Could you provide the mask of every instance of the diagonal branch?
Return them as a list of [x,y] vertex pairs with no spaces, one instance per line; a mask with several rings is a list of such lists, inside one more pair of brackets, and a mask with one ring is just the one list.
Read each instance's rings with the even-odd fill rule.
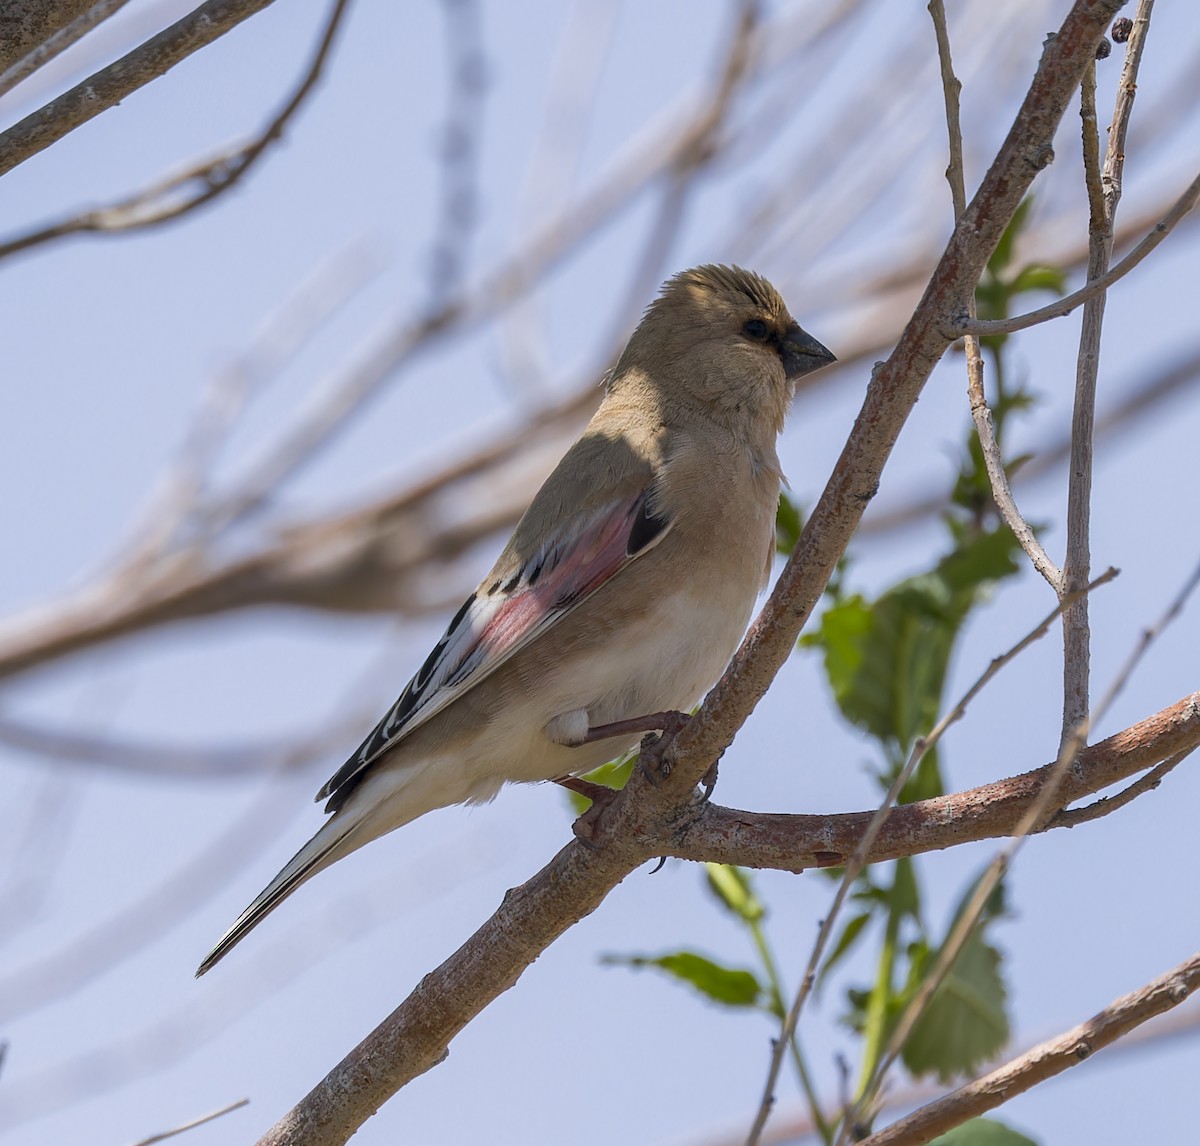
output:
[[102,112],[118,104],[135,91],[161,76],[188,56],[212,42],[270,4],[274,0],[208,0],[190,14],[0,134],[0,177]]
[[1143,987],[1118,999],[1085,1022],[1067,1032],[1036,1047],[993,1072],[925,1106],[905,1118],[863,1140],[862,1146],[920,1146],[955,1126],[996,1107],[1037,1084],[1080,1063],[1150,1019],[1183,1003],[1200,985],[1200,952]]
[[4,36],[0,42],[0,97],[8,92],[124,6],[129,0],[44,0],[40,3],[5,4],[3,14]]

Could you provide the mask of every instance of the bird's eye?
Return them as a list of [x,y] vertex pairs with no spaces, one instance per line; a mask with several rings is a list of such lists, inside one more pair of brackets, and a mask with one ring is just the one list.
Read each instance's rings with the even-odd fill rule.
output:
[[742,328],[744,333],[747,337],[757,341],[764,341],[768,337],[769,329],[767,325],[763,320],[755,318],[747,321]]

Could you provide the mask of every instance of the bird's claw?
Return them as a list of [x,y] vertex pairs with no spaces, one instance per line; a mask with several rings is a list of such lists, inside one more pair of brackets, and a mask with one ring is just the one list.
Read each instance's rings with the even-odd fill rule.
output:
[[572,824],[572,831],[581,844],[592,850],[598,850],[600,845],[596,838],[601,817],[618,794],[618,791],[577,777],[565,777],[553,781],[564,787],[590,800],[590,806],[582,812]]
[[663,750],[667,743],[685,727],[691,718],[688,714],[676,711],[654,714],[657,719],[656,730],[643,737],[639,750],[639,767],[646,780],[655,788],[660,787],[661,781],[669,776],[672,770],[672,763],[663,756]]

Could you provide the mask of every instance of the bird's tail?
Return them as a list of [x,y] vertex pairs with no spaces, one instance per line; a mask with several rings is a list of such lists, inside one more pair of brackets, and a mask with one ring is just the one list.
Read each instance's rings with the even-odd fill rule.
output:
[[335,817],[326,823],[293,857],[268,885],[238,917],[198,967],[196,977],[201,976],[211,968],[269,913],[310,877],[367,842],[372,836],[362,837],[358,830],[362,825],[362,819]]

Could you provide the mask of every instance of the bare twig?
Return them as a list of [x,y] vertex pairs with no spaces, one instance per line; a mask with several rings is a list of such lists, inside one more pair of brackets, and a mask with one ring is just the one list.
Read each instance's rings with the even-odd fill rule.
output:
[[842,1138],[849,1127],[858,1125],[888,1069],[899,1056],[912,1031],[978,925],[989,900],[1030,834],[1047,826],[1051,810],[1059,810],[1071,801],[1061,790],[1068,773],[1076,765],[1091,728],[1105,715],[1156,638],[1181,612],[1188,597],[1200,581],[1199,565],[1158,621],[1143,632],[1140,640],[1093,711],[1080,720],[1060,746],[1059,756],[1041,791],[1025,812],[1010,839],[985,870],[943,944],[932,968],[906,1003],[891,1030],[886,1051],[879,1058],[857,1104],[843,1121]]
[[274,0],[207,0],[191,13],[109,66],[96,73],[0,134],[0,175],[4,174],[161,75],[196,51],[211,43],[246,19],[269,5]]
[[927,7],[934,25],[947,124],[949,158],[946,175],[951,190],[954,219],[958,220],[966,210],[965,178],[960,117],[960,100],[962,84],[954,73],[944,5],[942,0],[929,0]]
[[954,328],[961,334],[970,334],[982,337],[1014,333],[1069,314],[1082,305],[1100,296],[1137,266],[1175,229],[1176,225],[1194,209],[1200,197],[1200,174],[1178,198],[1169,211],[1137,244],[1124,258],[1098,277],[1091,279],[1080,289],[1039,309],[1020,315],[993,320],[965,319]]
[[968,366],[969,378],[968,387],[972,414],[996,506],[1034,567],[1057,592],[1061,591],[1062,575],[1017,507],[996,437],[990,409],[987,405],[983,387],[981,358],[976,350],[976,369],[972,370],[970,357]]
[[1195,955],[1138,990],[1115,1001],[1087,1021],[1062,1035],[1038,1046],[991,1073],[934,1102],[863,1140],[862,1146],[919,1146],[969,1119],[997,1107],[1015,1095],[1082,1062],[1148,1020],[1183,1003],[1200,984],[1200,954]]
[[1050,827],[1073,827],[1102,818],[1127,805],[1140,796],[1158,788],[1163,778],[1187,758],[1196,749],[1188,748],[1166,759],[1115,795],[1099,799],[1088,805],[1077,809],[1061,810],[1051,820]]
[[249,1098],[242,1098],[221,1108],[196,1118],[166,1131],[157,1133],[137,1141],[133,1146],[153,1146],[187,1131],[208,1123],[249,1104]]
[[[1075,396],[1071,426],[1071,458],[1068,470],[1067,538],[1062,577],[1057,588],[1061,594],[1090,574],[1090,506],[1094,449],[1095,398],[1101,335],[1106,297],[1102,292],[1084,304],[1076,374]],[[1096,82],[1094,61],[1087,69],[1081,86],[1082,156],[1089,211],[1089,241],[1088,280],[1105,273],[1113,234],[1100,184],[1099,141],[1095,100]],[[1063,705],[1061,743],[1066,746],[1085,717],[1090,707],[1090,630],[1088,601],[1077,601],[1063,615]]]
[[[815,985],[817,972],[847,896],[866,863],[877,837],[892,813],[901,792],[920,763],[936,745],[948,729],[964,716],[970,703],[1000,671],[1025,649],[1045,635],[1064,607],[1061,603],[1020,640],[1004,653],[992,659],[987,667],[957,702],[935,725],[928,734],[916,740],[904,765],[898,772],[850,857],[833,899],[822,920],[801,982],[781,1027],[780,1037],[774,1041],[761,1100],[746,1140],[746,1146],[758,1146],[775,1101],[775,1090],[788,1042],[797,1030],[802,1010]],[[1111,569],[1086,588],[1089,592],[1114,578],[1118,571]]]
[[282,138],[285,128],[317,84],[350,0],[335,0],[318,47],[302,79],[288,100],[267,126],[255,139],[221,155],[191,167],[113,205],[71,216],[57,223],[35,229],[0,244],[0,258],[74,234],[93,233],[112,234],[144,229],[172,221],[209,202],[238,183],[273,144]]
[[[1089,245],[1088,280],[1097,279],[1108,270],[1112,251],[1115,215],[1121,192],[1125,140],[1153,0],[1139,0],[1134,29],[1127,49],[1102,173],[1095,108],[1095,64],[1087,68],[1081,90],[1084,169],[1089,201]],[[1072,452],[1068,475],[1067,536],[1060,593],[1072,592],[1090,578],[1090,522],[1094,443],[1095,402],[1106,295],[1102,292],[1084,303],[1076,375],[1075,397],[1071,430]],[[1090,636],[1087,598],[1077,600],[1063,613],[1063,711],[1061,739],[1064,745],[1076,735],[1089,710]]]
[[[969,402],[994,498],[1002,516],[1036,570],[1057,590],[1061,581],[1061,574],[1020,512],[1013,496],[995,432],[991,411],[987,404],[984,382],[984,363],[978,338],[969,334],[964,337],[967,368]],[[949,161],[946,176],[951,187],[955,219],[959,219],[965,209],[965,180],[959,109],[960,82],[954,73],[944,5],[941,0],[929,0],[928,9],[935,29],[949,141]],[[967,301],[968,320],[973,320],[977,314],[975,296],[973,291]]]
[[132,741],[110,736],[40,725],[0,715],[0,744],[47,760],[88,767],[98,766],[120,772],[160,776],[220,778],[297,770],[328,753],[344,747],[354,734],[370,724],[358,713],[353,719],[340,721],[329,727],[312,730],[307,736],[290,735],[286,741],[277,736],[255,744],[220,746],[199,746]]

